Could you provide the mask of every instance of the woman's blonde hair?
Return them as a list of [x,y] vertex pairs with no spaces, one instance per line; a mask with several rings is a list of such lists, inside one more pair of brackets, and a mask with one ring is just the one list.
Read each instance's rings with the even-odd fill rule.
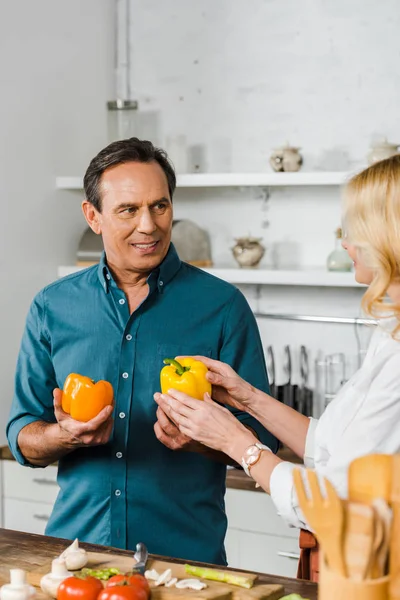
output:
[[386,302],[385,299],[389,286],[396,280],[400,281],[400,155],[396,155],[372,165],[352,178],[346,187],[344,198],[344,210],[343,223],[345,235],[350,243],[358,248],[364,264],[374,272],[373,279],[362,300],[362,306],[365,312],[373,317],[394,316],[399,320],[399,325],[394,329],[393,336],[400,330],[400,304]]

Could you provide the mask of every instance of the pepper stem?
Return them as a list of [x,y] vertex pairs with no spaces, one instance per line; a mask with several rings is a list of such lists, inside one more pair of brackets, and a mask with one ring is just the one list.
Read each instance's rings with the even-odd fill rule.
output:
[[164,364],[174,366],[176,369],[176,373],[179,375],[183,375],[186,371],[190,370],[190,367],[185,367],[182,365],[176,360],[172,358],[167,358],[163,360]]

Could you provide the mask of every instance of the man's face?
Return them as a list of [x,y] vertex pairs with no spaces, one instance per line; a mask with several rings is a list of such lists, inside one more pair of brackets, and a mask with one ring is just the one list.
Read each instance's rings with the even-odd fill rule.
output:
[[87,200],[83,204],[83,211],[88,222],[93,231],[102,236],[108,264],[117,269],[140,273],[150,272],[160,264],[166,255],[170,244],[173,214],[166,176],[157,162],[146,163],[128,162],[108,169],[103,173],[100,186],[102,203],[100,213]]

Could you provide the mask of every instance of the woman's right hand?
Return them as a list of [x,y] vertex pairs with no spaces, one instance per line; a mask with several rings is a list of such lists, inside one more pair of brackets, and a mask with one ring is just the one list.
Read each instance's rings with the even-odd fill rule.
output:
[[195,356],[194,359],[202,362],[208,367],[208,372],[206,376],[208,380],[212,385],[212,396],[217,402],[231,406],[240,410],[247,411],[251,405],[251,401],[255,388],[239,376],[229,365],[217,360],[202,356]]

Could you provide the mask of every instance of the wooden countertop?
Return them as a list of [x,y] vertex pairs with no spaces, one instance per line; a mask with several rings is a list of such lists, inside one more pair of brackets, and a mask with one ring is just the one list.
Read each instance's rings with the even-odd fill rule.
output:
[[[255,488],[255,482],[250,478],[240,469],[227,469],[226,484],[227,488],[244,490],[248,491],[265,492],[262,488]],[[300,459],[293,454],[289,449],[283,448],[278,452],[278,456],[283,460],[297,463],[301,463]],[[0,459],[5,460],[14,460],[14,459],[8,446],[0,446]]]
[[[51,560],[65,549],[65,541],[56,538],[8,530],[0,528],[0,575],[8,580],[10,568],[21,568],[29,572]],[[283,585],[285,594],[296,593],[310,600],[317,600],[317,585],[309,582],[288,578],[258,574],[258,580],[262,583],[278,584]],[[81,544],[87,550],[128,556],[132,556],[132,552],[90,544]],[[180,564],[188,562],[164,557],[156,557],[152,558],[160,558],[167,561]],[[228,569],[232,571],[239,571],[236,569]]]

